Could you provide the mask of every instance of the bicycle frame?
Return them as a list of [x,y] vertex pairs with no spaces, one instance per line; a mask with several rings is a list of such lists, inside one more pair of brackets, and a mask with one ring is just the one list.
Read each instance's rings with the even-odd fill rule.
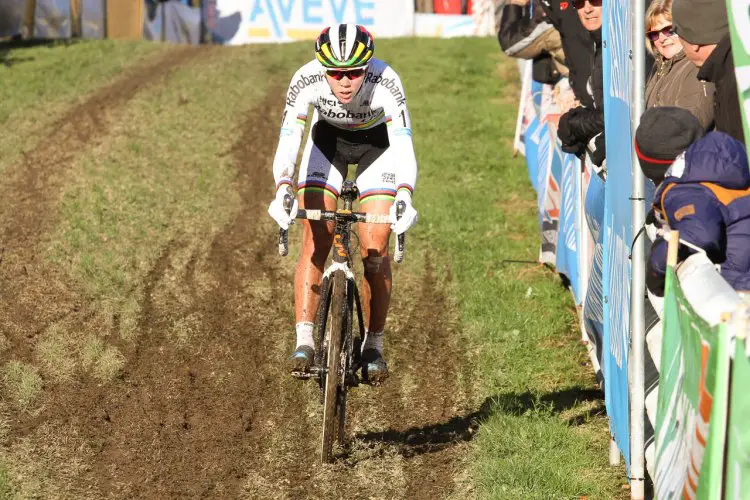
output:
[[[358,190],[352,181],[345,181],[340,195],[345,207],[334,211],[299,209],[296,218],[320,221],[331,221],[335,223],[331,251],[332,261],[323,274],[321,289],[321,298],[316,317],[317,337],[314,364],[308,371],[291,373],[295,377],[303,379],[317,378],[321,391],[321,401],[324,406],[321,461],[325,463],[333,460],[333,443],[337,435],[339,444],[344,444],[347,388],[359,385],[360,381],[357,373],[361,367],[361,346],[364,339],[364,321],[359,294],[354,274],[351,269],[351,257],[349,249],[352,224],[356,222],[390,224],[390,215],[353,212],[351,207],[358,195]],[[280,229],[279,240],[279,253],[283,256],[288,254],[288,232]],[[398,235],[396,252],[397,262],[401,262],[404,254],[404,235]],[[360,336],[353,336],[353,312],[356,308]],[[288,214],[293,204],[290,193],[283,201]],[[404,203],[397,205],[397,217],[403,213]],[[327,325],[330,312],[331,326]]]

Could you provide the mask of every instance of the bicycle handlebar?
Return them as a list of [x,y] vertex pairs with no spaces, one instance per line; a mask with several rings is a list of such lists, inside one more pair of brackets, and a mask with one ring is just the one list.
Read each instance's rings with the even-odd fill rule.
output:
[[[339,210],[333,211],[314,209],[298,209],[295,219],[304,219],[318,221],[334,221],[341,219],[352,222],[376,224],[391,224],[392,221],[389,214],[376,214]],[[397,238],[394,256],[395,262],[400,263],[404,261],[405,247],[405,234],[400,234]],[[279,229],[279,244],[278,249],[280,257],[288,255],[288,230],[283,229]],[[289,215],[293,204],[293,195],[287,194],[284,198],[283,207]],[[396,213],[397,221],[402,216],[405,209],[405,202],[401,201],[397,203]]]

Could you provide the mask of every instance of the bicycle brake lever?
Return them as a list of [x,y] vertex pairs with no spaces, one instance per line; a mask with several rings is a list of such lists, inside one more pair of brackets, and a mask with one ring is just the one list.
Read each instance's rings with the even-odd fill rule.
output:
[[[402,263],[404,259],[405,249],[405,234],[404,233],[397,235],[396,250],[395,248],[394,261],[397,263]],[[396,219],[399,220],[403,215],[405,211],[406,206],[404,201],[399,201],[396,205]]]
[[[288,255],[288,230],[283,229],[279,229],[279,242],[278,247],[279,255],[283,257]],[[285,194],[283,202],[283,207],[287,214],[290,215],[293,204],[293,198],[291,194]]]

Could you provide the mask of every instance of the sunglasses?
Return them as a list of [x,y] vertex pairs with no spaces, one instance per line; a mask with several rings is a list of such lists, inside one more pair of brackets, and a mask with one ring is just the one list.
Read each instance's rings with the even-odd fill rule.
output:
[[587,2],[593,6],[596,7],[601,7],[602,5],[602,0],[573,0],[573,4],[576,9],[580,9],[584,8],[584,7]]
[[345,76],[352,80],[362,77],[366,69],[356,69],[352,70],[326,70],[327,75],[334,79],[338,81],[344,78]]
[[649,40],[653,42],[658,41],[660,34],[664,34],[667,38],[675,35],[676,34],[675,30],[672,25],[669,25],[659,30],[651,31],[647,31],[646,35]]

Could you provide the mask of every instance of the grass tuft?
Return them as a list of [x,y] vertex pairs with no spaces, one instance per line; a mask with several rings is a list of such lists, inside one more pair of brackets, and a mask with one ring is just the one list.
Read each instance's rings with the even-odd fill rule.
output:
[[75,339],[68,335],[64,328],[58,324],[52,324],[43,334],[36,347],[38,357],[44,372],[50,375],[55,381],[63,381],[70,380],[75,374],[77,368],[76,364],[77,356],[77,348]]
[[121,375],[123,369],[126,361],[125,358],[119,350],[113,346],[108,346],[103,350],[98,358],[95,362],[94,369],[94,375],[100,380],[104,382],[110,382]]
[[22,411],[28,410],[39,394],[42,389],[42,379],[36,368],[32,366],[18,361],[14,360],[7,363],[3,371],[3,382],[8,400],[18,409]]

